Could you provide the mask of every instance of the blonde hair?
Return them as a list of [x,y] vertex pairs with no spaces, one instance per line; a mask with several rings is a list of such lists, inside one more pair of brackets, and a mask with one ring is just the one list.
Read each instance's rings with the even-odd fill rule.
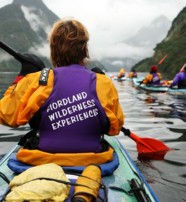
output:
[[89,34],[87,30],[83,24],[76,20],[72,18],[63,18],[56,22],[53,26],[50,33],[49,32],[49,37],[50,49],[51,53],[50,55],[51,61],[54,67],[65,66],[65,65],[76,64],[84,65],[84,62],[85,58],[89,58],[87,43],[89,39]]

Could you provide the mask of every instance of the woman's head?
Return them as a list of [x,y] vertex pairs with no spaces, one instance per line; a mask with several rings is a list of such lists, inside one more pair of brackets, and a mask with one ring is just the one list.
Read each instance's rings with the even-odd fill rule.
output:
[[89,34],[86,28],[83,24],[76,20],[72,18],[65,18],[56,22],[53,26],[51,31],[49,35],[49,41],[50,45],[51,57],[52,64],[56,67],[68,65],[73,64],[79,64],[83,65],[84,63],[84,59],[89,57],[87,46],[87,43],[89,39]]

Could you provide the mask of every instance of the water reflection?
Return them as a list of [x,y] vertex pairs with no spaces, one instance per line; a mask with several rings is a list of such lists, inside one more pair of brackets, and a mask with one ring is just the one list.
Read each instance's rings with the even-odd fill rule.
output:
[[183,119],[181,120],[186,121],[186,99],[177,99],[166,94],[162,94],[160,93],[155,96],[156,95],[149,95],[143,96],[144,101],[150,106],[151,111],[155,117],[174,118]]
[[119,136],[120,140],[137,164],[151,186],[157,194],[160,200],[164,202],[179,201],[185,201],[186,195],[185,193],[186,175],[185,171],[186,169],[186,100],[184,97],[168,95],[167,93],[146,93],[143,91],[138,90],[133,87],[130,82],[126,82],[122,84],[115,82],[115,84],[119,90],[119,94],[123,109],[125,113],[125,126],[141,137],[151,137],[164,142],[171,149],[164,157],[164,161],[144,160],[139,160],[137,153],[136,155],[135,143],[123,136]]

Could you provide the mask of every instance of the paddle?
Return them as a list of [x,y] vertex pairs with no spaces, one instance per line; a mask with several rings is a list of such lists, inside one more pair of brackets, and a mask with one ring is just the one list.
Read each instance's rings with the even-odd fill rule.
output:
[[161,59],[160,60],[158,64],[162,64],[167,57],[169,55],[167,54]]
[[34,73],[32,72],[41,71],[44,67],[45,69],[45,64],[43,62],[40,58],[33,54],[28,53],[24,53],[22,54],[16,51],[6,44],[4,42],[0,41],[0,48],[1,48],[11,55],[22,64],[22,74],[25,75],[29,73]]
[[137,146],[138,154],[138,158],[141,159],[151,159],[162,160],[167,152],[168,151],[171,149],[168,147],[162,142],[158,140],[151,138],[141,138],[134,134],[135,133],[130,132],[130,130],[123,127],[122,127],[121,131],[127,136],[128,136],[133,140],[136,142]]

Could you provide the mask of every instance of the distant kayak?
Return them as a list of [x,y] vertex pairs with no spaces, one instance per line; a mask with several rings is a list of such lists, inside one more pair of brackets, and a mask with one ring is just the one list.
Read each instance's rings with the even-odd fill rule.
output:
[[162,85],[158,86],[155,86],[142,84],[138,86],[140,88],[147,91],[154,92],[167,92],[169,89],[169,87],[165,86],[160,86]]
[[143,77],[138,77],[140,78],[134,78],[132,79],[134,87],[145,90],[145,91],[152,92],[167,92],[168,94],[178,96],[176,95],[182,96],[186,96],[186,88],[184,89],[174,88],[170,88],[167,86],[160,86],[162,85],[157,86],[142,84],[140,86],[140,83],[143,79]]
[[168,94],[176,96],[186,96],[186,88],[184,89],[173,88],[169,88],[167,92]]
[[140,84],[140,82],[145,78],[141,77],[138,77],[140,78],[133,78],[133,85],[138,88],[142,89],[146,91],[155,92],[167,92],[169,88],[168,86],[164,86],[158,85],[154,86],[156,85],[152,85]]
[[118,78],[116,75],[114,78],[114,80],[123,81],[124,81],[128,78],[124,77]]

